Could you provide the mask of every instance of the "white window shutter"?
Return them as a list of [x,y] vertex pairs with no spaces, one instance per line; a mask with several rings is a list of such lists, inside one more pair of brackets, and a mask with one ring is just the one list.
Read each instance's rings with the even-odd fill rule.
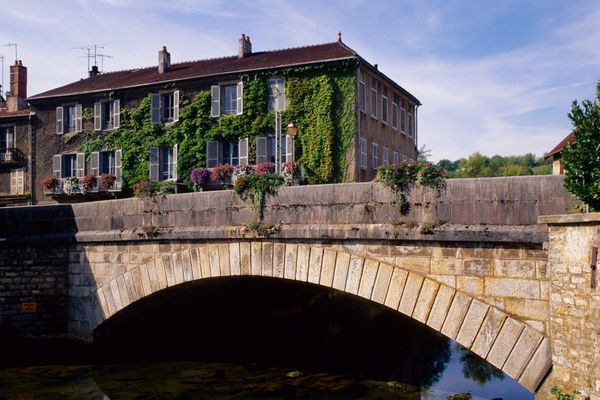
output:
[[76,156],[76,177],[79,178],[83,178],[85,174],[85,153],[77,153]]
[[149,179],[151,182],[155,182],[159,181],[159,176],[160,154],[160,149],[157,147],[150,148]]
[[64,121],[63,117],[64,113],[63,107],[57,107],[56,110],[56,133],[59,134],[63,134],[64,130]]
[[174,122],[179,120],[179,113],[180,95],[180,91],[178,90],[173,93],[173,120]]
[[244,139],[240,139],[238,144],[239,164],[241,166],[247,166],[248,164],[248,138],[242,138]]
[[158,93],[151,93],[151,122],[154,123],[160,123],[160,97]]
[[113,104],[113,126],[116,130],[116,128],[120,128],[120,100],[115,100]]
[[219,149],[219,142],[217,141],[207,141],[206,144],[206,166],[207,168],[211,168],[219,164],[219,155],[218,157]]
[[94,130],[99,132],[102,128],[102,124],[100,123],[102,122],[101,115],[101,103],[99,102],[95,102],[94,105]]
[[173,163],[172,180],[177,181],[177,169],[178,149],[178,144],[175,144],[173,147],[173,153],[172,157]]
[[257,164],[261,162],[267,162],[268,160],[268,144],[267,137],[257,137],[256,140],[256,162]]
[[53,169],[54,177],[58,178],[59,180],[62,176],[62,156],[60,155],[54,155],[53,158]]
[[90,174],[93,176],[98,176],[99,174],[99,152],[92,152],[90,156],[90,170],[91,168]]
[[81,104],[77,104],[75,107],[76,117],[75,124],[75,131],[77,132],[81,132],[82,130],[82,106]]
[[237,113],[238,115],[243,113],[243,82],[241,81],[237,83],[237,94]]
[[122,188],[122,151],[122,149],[115,150],[115,184],[114,189],[117,190],[121,190]]
[[294,148],[294,140],[292,136],[287,135],[285,136],[286,140],[285,149],[286,150],[285,155],[286,162],[293,162]]
[[220,88],[218,85],[214,85],[212,86],[211,87],[211,117],[219,117],[220,115]]

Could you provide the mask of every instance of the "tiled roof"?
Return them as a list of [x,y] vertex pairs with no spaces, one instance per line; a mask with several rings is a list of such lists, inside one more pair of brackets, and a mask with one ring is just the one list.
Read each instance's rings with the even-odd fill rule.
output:
[[103,73],[57,88],[32,96],[28,100],[47,98],[127,88],[152,84],[233,73],[237,73],[282,67],[354,58],[358,57],[356,52],[340,42],[333,42],[324,44],[280,50],[257,52],[242,58],[235,56],[186,62],[171,64],[170,70],[160,75],[157,66],[115,72]]
[[550,152],[546,153],[545,158],[547,158],[561,152],[562,150],[567,144],[575,142],[574,135],[573,131],[570,134],[565,137],[562,141],[553,148]]
[[14,117],[25,116],[29,115],[30,111],[29,108],[19,110],[10,112],[5,108],[0,108],[0,118],[7,118]]

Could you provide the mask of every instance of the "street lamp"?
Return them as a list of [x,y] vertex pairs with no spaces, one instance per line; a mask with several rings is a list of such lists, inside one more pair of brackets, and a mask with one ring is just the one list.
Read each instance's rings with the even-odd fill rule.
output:
[[295,136],[296,136],[298,132],[298,128],[296,124],[292,121],[287,125],[287,133],[292,139],[292,148],[290,154],[291,152],[292,157],[291,161],[293,164],[295,157]]

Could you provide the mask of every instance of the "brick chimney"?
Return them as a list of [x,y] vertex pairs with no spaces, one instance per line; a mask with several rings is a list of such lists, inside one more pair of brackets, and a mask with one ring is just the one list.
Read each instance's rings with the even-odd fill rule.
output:
[[170,60],[170,54],[167,50],[166,46],[162,46],[164,47],[159,51],[158,56],[158,70],[159,74],[162,74],[168,71],[169,71],[171,63]]
[[89,76],[90,78],[98,75],[99,73],[99,71],[98,66],[94,65],[89,72]]
[[241,34],[239,41],[238,58],[243,58],[248,56],[252,54],[252,45],[250,39],[250,37],[245,35],[246,34]]
[[27,107],[25,100],[27,96],[27,68],[23,66],[21,60],[15,60],[15,64],[10,66],[10,93],[6,93],[7,99],[7,107],[8,111],[16,111]]

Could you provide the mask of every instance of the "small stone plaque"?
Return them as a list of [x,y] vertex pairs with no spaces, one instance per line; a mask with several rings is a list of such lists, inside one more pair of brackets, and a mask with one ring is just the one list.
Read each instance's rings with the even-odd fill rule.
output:
[[36,313],[37,311],[37,303],[35,302],[23,302],[25,303],[21,303],[21,313]]

